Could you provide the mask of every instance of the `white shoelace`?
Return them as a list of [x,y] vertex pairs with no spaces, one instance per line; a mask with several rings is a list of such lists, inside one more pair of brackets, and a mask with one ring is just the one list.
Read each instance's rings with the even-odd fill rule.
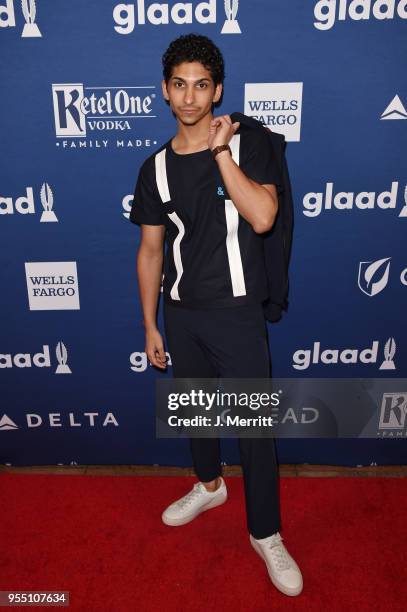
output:
[[196,483],[191,491],[177,502],[176,502],[179,507],[182,508],[185,506],[189,505],[194,498],[198,495],[199,495],[203,492],[201,486],[200,488],[200,483]]
[[291,563],[287,555],[286,550],[284,546],[281,542],[283,540],[282,536],[277,536],[273,535],[267,545],[270,549],[277,566],[278,570],[281,571],[286,569],[290,569]]

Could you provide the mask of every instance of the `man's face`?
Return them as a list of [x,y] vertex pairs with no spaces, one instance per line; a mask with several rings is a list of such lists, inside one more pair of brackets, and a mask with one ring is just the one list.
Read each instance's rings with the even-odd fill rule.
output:
[[164,98],[169,99],[170,106],[179,121],[186,125],[194,125],[200,121],[204,116],[211,112],[211,108],[213,103],[218,101],[221,95],[222,89],[222,84],[215,86],[210,73],[200,62],[195,61],[193,62],[184,62],[173,68],[172,74],[167,86],[164,80],[162,80],[162,87]]

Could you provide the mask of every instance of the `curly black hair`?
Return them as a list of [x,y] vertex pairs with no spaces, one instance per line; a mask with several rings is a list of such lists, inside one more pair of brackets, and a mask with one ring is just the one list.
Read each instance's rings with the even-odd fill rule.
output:
[[203,35],[191,33],[186,35],[182,35],[172,41],[165,52],[162,57],[163,71],[164,80],[167,84],[171,76],[173,68],[183,62],[199,61],[210,72],[215,85],[222,83],[225,77],[224,60],[221,52],[211,39]]

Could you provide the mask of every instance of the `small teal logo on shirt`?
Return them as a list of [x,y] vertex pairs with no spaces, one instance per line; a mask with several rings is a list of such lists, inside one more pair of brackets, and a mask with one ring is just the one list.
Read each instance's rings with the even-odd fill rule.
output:
[[217,191],[217,195],[222,196],[224,196],[225,195],[223,191],[223,188],[220,186],[218,186]]

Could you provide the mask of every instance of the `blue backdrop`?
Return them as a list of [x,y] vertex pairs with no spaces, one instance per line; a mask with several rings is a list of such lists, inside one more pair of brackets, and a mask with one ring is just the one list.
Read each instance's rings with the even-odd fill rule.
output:
[[[1,142],[0,225],[1,231],[0,462],[16,465],[43,464],[142,464],[191,465],[187,441],[155,439],[154,381],[165,374],[153,369],[146,360],[135,264],[140,230],[127,220],[140,163],[176,132],[176,122],[161,96],[161,56],[173,38],[192,31],[210,36],[222,51],[227,65],[223,102],[216,114],[244,112],[262,120],[272,129],[285,135],[295,209],[295,229],[290,274],[289,313],[277,324],[268,324],[274,376],[406,377],[407,213],[406,169],[407,89],[405,61],[407,54],[407,2],[260,0],[155,3],[145,0],[120,4],[114,1],[0,0],[1,72]],[[279,461],[341,464],[406,463],[406,440],[277,440]],[[239,461],[236,440],[223,440],[225,463]],[[363,361],[363,349],[372,349],[370,362]],[[381,369],[384,360],[393,362],[394,370]],[[344,349],[353,350],[351,360],[343,358]],[[163,332],[161,303],[158,324]]]

